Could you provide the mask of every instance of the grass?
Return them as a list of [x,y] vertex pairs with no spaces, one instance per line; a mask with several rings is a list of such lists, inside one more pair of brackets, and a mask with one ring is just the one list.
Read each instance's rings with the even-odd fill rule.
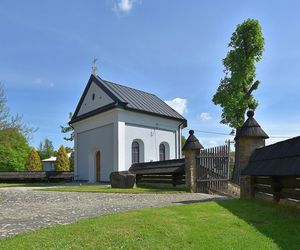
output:
[[135,194],[142,193],[184,193],[185,189],[184,188],[172,187],[169,188],[165,187],[161,188],[146,186],[140,186],[132,188],[127,189],[121,188],[113,188],[112,189],[110,185],[80,185],[82,186],[60,187],[48,189],[41,189],[39,190],[48,191],[52,191],[73,192],[88,192],[109,193],[137,193]]
[[279,207],[274,204],[261,201],[228,200],[226,201],[201,203],[152,209],[146,209],[103,216],[91,219],[85,219],[73,224],[42,229],[0,241],[0,249],[244,249],[299,249],[300,243],[300,210],[284,207]]
[[55,182],[50,183],[46,183],[44,182],[42,183],[0,183],[0,188],[18,187],[38,187],[42,186],[40,187],[46,186],[44,187],[48,186],[59,185],[65,182],[61,182],[53,183]]

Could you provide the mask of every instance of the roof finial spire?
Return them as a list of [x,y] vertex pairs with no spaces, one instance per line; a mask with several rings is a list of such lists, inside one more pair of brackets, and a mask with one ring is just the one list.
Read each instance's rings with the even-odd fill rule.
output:
[[96,63],[98,59],[95,57],[94,58],[92,62],[93,64],[92,69],[92,73],[93,75],[97,75],[97,68]]

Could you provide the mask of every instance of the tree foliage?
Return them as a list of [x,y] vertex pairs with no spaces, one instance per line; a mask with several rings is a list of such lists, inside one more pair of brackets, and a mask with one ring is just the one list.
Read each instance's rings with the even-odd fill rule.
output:
[[70,171],[70,161],[69,161],[67,153],[64,146],[62,145],[59,149],[57,153],[57,156],[55,164],[55,170],[58,171]]
[[0,130],[0,171],[23,171],[25,167],[26,158],[30,149],[26,139],[22,133],[20,133],[18,129],[12,128],[6,128]]
[[256,78],[256,66],[255,64],[261,60],[264,49],[264,40],[261,27],[258,21],[253,19],[248,19],[237,26],[236,31],[232,34],[229,46],[231,49],[223,60],[224,70],[225,76],[221,81],[216,93],[213,97],[213,101],[215,105],[220,105],[222,108],[222,112],[221,123],[227,124],[232,128],[238,128],[244,123],[244,115],[247,109],[256,109],[259,103],[255,99],[252,93],[258,88],[260,82]]
[[66,152],[68,153],[72,153],[74,151],[73,148],[69,147],[65,147]]
[[74,171],[74,151],[72,151],[71,154],[70,159],[69,157],[70,167],[70,171]]
[[52,141],[47,138],[45,138],[43,142],[40,142],[38,149],[38,153],[40,157],[42,160],[50,157],[54,155],[55,155],[56,151],[55,153]]
[[41,160],[38,153],[37,152],[34,148],[32,148],[28,155],[27,160],[25,166],[25,170],[28,171],[42,171],[42,167]]
[[7,99],[5,93],[4,87],[1,83],[0,85],[0,130],[4,129],[8,127],[9,115],[9,110],[7,106],[6,107]]
[[[65,134],[69,134],[69,135],[64,137],[64,140],[69,141],[73,141],[74,139],[74,131],[73,127],[72,127],[68,124],[65,126],[60,125],[62,126],[60,126],[61,130],[61,132]],[[69,115],[69,121],[71,120],[72,116],[72,112],[70,112]]]

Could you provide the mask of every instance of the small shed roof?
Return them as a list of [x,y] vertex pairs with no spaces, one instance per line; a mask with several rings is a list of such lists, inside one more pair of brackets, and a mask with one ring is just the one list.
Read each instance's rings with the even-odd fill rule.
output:
[[[55,156],[51,156],[50,158],[44,159],[43,158],[42,162],[55,162],[57,157]],[[69,159],[71,157],[71,153],[67,153]]]
[[44,159],[43,158],[42,162],[55,162],[56,160],[56,156],[51,156],[50,158]]
[[239,139],[241,137],[255,137],[267,139],[269,137],[260,126],[257,121],[253,118],[254,115],[254,111],[250,110],[247,113],[248,118],[240,129],[238,129],[235,139]]
[[248,165],[242,172],[243,175],[266,176],[300,176],[300,136],[294,138],[283,141],[255,150],[251,157]]
[[133,164],[129,169],[129,172],[136,174],[159,174],[184,173],[185,171],[185,160],[183,159],[172,159],[174,160],[158,161],[153,162],[137,163]]
[[190,130],[189,133],[190,134],[185,143],[183,147],[183,150],[196,150],[200,149],[199,150],[204,148],[199,141],[194,135],[194,131],[192,130]]

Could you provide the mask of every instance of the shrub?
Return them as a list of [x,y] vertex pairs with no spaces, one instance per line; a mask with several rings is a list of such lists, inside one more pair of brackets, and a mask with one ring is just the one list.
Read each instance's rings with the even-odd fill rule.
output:
[[25,137],[16,129],[12,128],[9,128],[0,130],[0,171],[24,171],[27,156],[30,149]]
[[55,170],[58,171],[70,171],[70,161],[69,161],[67,153],[64,146],[62,145],[59,149],[58,151],[56,160],[55,165]]
[[28,155],[25,167],[26,172],[27,171],[41,171],[42,169],[41,161],[39,156],[37,152],[33,147]]

